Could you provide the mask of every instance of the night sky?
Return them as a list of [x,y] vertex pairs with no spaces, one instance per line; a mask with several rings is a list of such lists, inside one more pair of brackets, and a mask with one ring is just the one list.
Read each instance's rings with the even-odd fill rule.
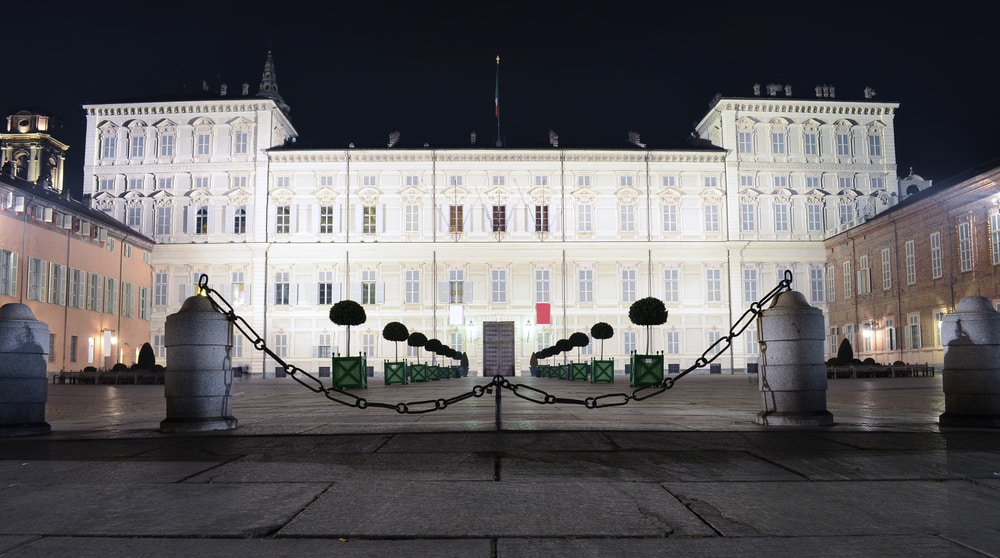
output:
[[856,2],[617,2],[593,6],[585,2],[443,3],[330,2],[316,8],[304,3],[247,1],[216,7],[211,2],[147,4],[85,1],[60,13],[45,7],[44,19],[6,20],[3,40],[9,57],[0,86],[0,109],[42,108],[64,122],[56,137],[70,145],[67,185],[77,196],[81,189],[85,126],[84,103],[160,97],[226,82],[232,95],[247,81],[256,93],[267,51],[272,49],[280,93],[289,105],[302,148],[386,147],[389,132],[400,131],[399,147],[459,147],[468,145],[470,131],[476,131],[482,147],[497,134],[494,95],[499,54],[500,131],[509,147],[546,147],[550,128],[560,136],[560,147],[626,147],[627,132],[635,129],[649,148],[680,148],[715,96],[750,97],[754,83],[791,84],[794,98],[813,98],[815,85],[835,85],[838,99],[859,100],[865,87],[876,89],[876,100],[901,104],[895,118],[898,174],[913,171],[937,182],[999,156],[996,59],[1000,49],[992,28],[1000,15],[1000,7],[949,2],[945,8],[892,8]]

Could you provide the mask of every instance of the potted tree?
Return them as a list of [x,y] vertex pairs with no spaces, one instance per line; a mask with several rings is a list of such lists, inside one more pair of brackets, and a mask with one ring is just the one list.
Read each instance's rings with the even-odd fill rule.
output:
[[557,365],[559,370],[557,377],[564,379],[570,379],[570,364],[567,360],[569,356],[565,354],[570,352],[576,345],[567,338],[557,340],[555,347],[558,353],[564,353],[562,365]]
[[646,354],[640,355],[636,353],[631,354],[630,381],[631,386],[653,385],[663,382],[663,354],[650,354],[651,334],[651,327],[655,325],[661,325],[667,321],[668,313],[663,302],[655,297],[645,297],[632,303],[629,310],[629,318],[633,324],[646,327],[647,333],[647,341]]
[[428,368],[428,379],[432,380],[436,380],[440,379],[440,366],[438,365],[436,356],[440,354],[440,351],[443,346],[440,340],[431,337],[426,343],[424,348],[433,354],[432,361]]
[[[569,380],[581,380],[585,381],[589,379],[589,363],[581,361],[570,363],[569,376]],[[590,339],[588,335],[582,332],[574,332],[568,339],[571,344],[578,349],[578,360],[581,360],[581,349],[589,345]]]
[[417,348],[417,363],[410,365],[409,377],[411,382],[423,382],[428,380],[428,369],[426,364],[420,364],[419,349],[425,347],[428,340],[424,334],[419,332],[413,332],[408,335],[407,342],[408,346]]
[[367,387],[366,361],[365,354],[354,357],[350,356],[350,327],[364,324],[367,318],[364,308],[358,303],[352,300],[346,299],[332,305],[328,316],[333,323],[347,327],[346,356],[335,356],[332,360],[332,383],[335,388]]
[[398,356],[398,342],[408,341],[409,333],[407,327],[403,324],[397,321],[393,321],[386,324],[383,328],[382,335],[384,339],[394,342],[395,348],[395,361],[384,360],[384,379],[385,385],[398,384],[406,384],[406,365],[405,361],[399,361]]
[[592,361],[591,365],[592,367],[591,382],[601,382],[614,383],[614,359],[604,360],[603,356],[604,340],[609,339],[614,336],[614,330],[612,326],[605,322],[597,322],[591,328],[591,337],[601,341],[601,359]]

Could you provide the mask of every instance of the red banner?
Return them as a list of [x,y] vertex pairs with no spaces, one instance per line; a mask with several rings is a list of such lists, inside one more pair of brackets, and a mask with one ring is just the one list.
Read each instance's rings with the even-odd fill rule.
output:
[[551,312],[550,303],[536,303],[536,325],[547,325],[551,324]]

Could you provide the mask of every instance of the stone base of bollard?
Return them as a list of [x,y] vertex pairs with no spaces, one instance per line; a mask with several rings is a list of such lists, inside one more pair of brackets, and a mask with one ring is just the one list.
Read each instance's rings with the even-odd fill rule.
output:
[[768,413],[762,412],[757,414],[755,423],[767,426],[804,426],[808,427],[821,426],[832,426],[834,423],[832,414],[827,411],[815,411],[817,412],[795,413],[788,413],[776,412]]
[[202,419],[198,418],[190,419],[166,419],[160,422],[159,432],[164,433],[187,433],[206,432],[224,430],[232,430],[238,428],[238,420],[233,417],[217,417]]
[[51,433],[51,426],[45,421],[40,423],[24,424],[6,424],[0,425],[0,438],[8,437],[42,435]]
[[995,429],[1000,428],[1000,416],[992,415],[965,415],[945,412],[939,416],[939,426],[944,427],[969,428],[990,428]]

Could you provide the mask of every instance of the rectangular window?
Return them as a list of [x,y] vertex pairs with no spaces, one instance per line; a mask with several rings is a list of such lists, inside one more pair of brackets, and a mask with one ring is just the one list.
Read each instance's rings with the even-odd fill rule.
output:
[[885,190],[885,181],[884,177],[870,177],[870,187],[872,191],[876,191]]
[[70,336],[69,361],[73,363],[77,362],[77,353],[78,351],[79,339],[77,335]]
[[155,306],[166,306],[168,303],[168,274],[165,272],[156,272],[154,275],[154,298],[153,302]]
[[991,243],[992,261],[993,265],[1000,265],[1000,213],[992,213],[990,216],[990,233]]
[[585,233],[593,232],[593,207],[589,204],[579,204],[577,207],[577,228],[578,232]]
[[916,262],[915,245],[914,241],[911,240],[904,243],[906,276],[907,284],[914,284],[916,281]]
[[935,346],[941,347],[943,343],[941,329],[943,320],[947,313],[940,311],[934,313],[934,321],[933,321],[935,337]]
[[804,155],[814,156],[818,155],[819,150],[818,137],[815,132],[808,132],[804,134]]
[[752,303],[758,301],[758,270],[754,269],[743,269],[743,279],[744,301],[748,303]]
[[706,232],[719,232],[720,228],[719,211],[719,206],[716,204],[706,204],[704,207],[704,217],[705,221],[704,224]]
[[276,355],[281,358],[285,358],[288,357],[288,335],[284,333],[277,333],[274,338],[274,351]]
[[[931,256],[932,278],[941,278],[943,274],[942,257],[941,236],[939,232],[935,232],[930,235]],[[915,275],[913,282],[915,282]]]
[[17,253],[0,249],[0,295],[17,296],[17,279],[18,275],[17,264]]
[[720,269],[706,269],[706,302],[721,302],[721,288],[722,282]]
[[319,334],[316,347],[316,356],[319,358],[329,358],[332,356],[331,351],[331,341],[332,337],[331,334]]
[[69,291],[68,306],[74,308],[84,308],[86,303],[86,272],[78,269],[70,268],[69,273]]
[[623,331],[623,349],[626,355],[631,355],[637,351],[637,333],[634,331]]
[[365,234],[375,234],[377,230],[377,206],[364,206],[362,209],[362,232]]
[[805,179],[807,189],[819,189],[821,186],[821,178],[818,176],[806,176]]
[[678,209],[676,204],[663,204],[663,232],[677,232],[678,228]]
[[459,352],[464,351],[464,334],[460,331],[453,331],[449,333],[449,346],[453,349]]
[[810,268],[810,296],[813,303],[821,303],[825,301],[825,280],[823,270],[822,268]]
[[231,275],[231,280],[230,284],[231,290],[231,300],[232,304],[239,306],[243,305],[247,303],[246,294],[245,276],[243,271],[233,271]]
[[[43,302],[47,301],[47,285],[46,281],[48,265],[44,260],[29,257],[28,267],[27,288],[27,299]],[[10,252],[5,252],[5,254],[10,254]]]
[[103,282],[101,276],[95,273],[88,273],[87,299],[86,306],[88,310],[97,312],[101,310],[101,290]]
[[580,269],[578,272],[578,302],[593,302],[593,270],[589,269]]
[[752,133],[749,131],[738,131],[737,136],[738,153],[745,154],[752,153],[753,149]]
[[498,304],[502,303],[506,303],[507,299],[506,294],[506,289],[507,277],[506,270],[502,269],[493,269],[491,272],[491,301]]
[[48,303],[62,306],[66,305],[67,270],[66,266],[50,263],[49,266],[49,282]]
[[155,210],[156,219],[155,234],[163,236],[171,234],[172,228],[172,207],[168,206],[157,206]]
[[139,319],[148,321],[150,319],[149,310],[149,288],[139,286],[139,299],[138,303]]
[[102,139],[102,158],[107,159],[116,157],[117,145],[117,138],[113,136],[104,136]]
[[817,203],[807,203],[807,228],[808,232],[818,232],[822,231],[822,206]]
[[492,218],[491,222],[492,226],[492,232],[506,232],[507,226],[506,205],[492,205]]
[[635,206],[631,204],[622,204],[620,207],[620,228],[621,232],[635,232],[636,228],[635,219]]
[[704,176],[703,179],[703,186],[706,188],[718,188],[718,177],[714,176]]
[[755,222],[755,206],[751,203],[743,203],[740,205],[741,225],[741,230],[745,232],[754,231],[756,227]]
[[246,234],[246,211],[245,206],[240,206],[235,208],[233,216],[232,230],[233,234]]
[[[535,232],[549,232],[549,205],[536,205],[534,209],[535,218],[534,227]],[[538,178],[545,178],[543,177],[535,177]]]
[[921,338],[920,317],[919,313],[908,314],[908,322],[906,332],[906,341],[908,349],[918,349],[922,347],[921,342]]
[[420,182],[418,175],[405,175],[405,186],[419,186]]
[[404,302],[407,304],[416,304],[420,303],[420,271],[413,269],[406,270],[404,275],[405,289],[405,295]]
[[548,184],[548,176],[545,176],[539,175],[534,177],[534,182],[535,186],[547,186]]
[[506,185],[506,177],[503,175],[491,175],[491,184],[496,187],[501,187]]
[[622,302],[635,302],[637,295],[637,271],[634,269],[623,269],[621,274],[622,280]]
[[624,188],[628,188],[633,187],[634,183],[634,177],[629,175],[624,176],[620,176],[620,186]]
[[881,256],[882,278],[883,290],[890,290],[892,286],[890,253],[889,249],[883,249],[881,252]]
[[845,132],[840,132],[836,134],[836,147],[838,156],[850,156],[850,141],[849,134]]
[[197,208],[196,212],[194,233],[199,235],[208,233],[208,208],[203,206]]
[[449,304],[464,304],[464,270],[449,270]]
[[867,255],[864,255],[859,257],[859,265],[857,283],[857,291],[858,295],[862,295],[871,293],[871,274],[870,270],[869,259]]
[[274,305],[290,305],[290,291],[289,272],[276,272],[274,276]]
[[138,231],[141,230],[143,208],[140,206],[128,206],[126,213],[126,224],[131,228]]
[[334,303],[333,290],[334,286],[333,281],[333,271],[319,271],[317,279],[317,304],[323,306],[331,305]]
[[582,175],[577,177],[577,185],[580,187],[591,187],[591,176],[587,175]]
[[200,133],[196,135],[196,155],[205,156],[210,154],[211,136],[209,133]]
[[145,137],[141,135],[135,135],[130,137],[130,158],[143,158],[145,151]]
[[674,268],[664,270],[664,302],[679,302],[679,269]]
[[158,190],[164,190],[168,191],[173,189],[174,182],[173,177],[159,177],[156,182]]
[[784,188],[788,188],[788,176],[782,176],[773,176],[773,186],[775,189]]
[[785,132],[771,132],[771,142],[772,154],[781,155],[786,154],[785,145]]
[[755,179],[754,175],[745,174],[739,176],[740,184],[740,188],[755,188]]
[[275,231],[278,234],[287,234],[291,232],[291,207],[287,205],[276,206]]
[[361,275],[361,304],[376,304],[377,300],[377,295],[376,270],[362,270]]
[[840,212],[840,221],[841,225],[845,225],[850,224],[853,220],[854,213],[852,205],[846,204],[842,204],[839,206]]
[[452,175],[448,177],[448,185],[452,187],[461,187],[463,184],[463,177],[456,175]]
[[115,187],[115,179],[111,178],[100,178],[98,186],[99,191],[114,191]]
[[721,352],[723,344],[719,342],[721,338],[721,332],[717,331],[709,331],[707,336],[708,338],[708,346],[712,347],[711,352],[713,355],[718,354]]
[[668,331],[666,334],[666,354],[676,355],[680,353],[680,333],[676,331]]
[[420,206],[416,204],[406,204],[404,207],[404,232],[409,233],[415,233],[419,232],[419,222],[420,224],[419,216]]
[[455,233],[464,231],[464,206],[460,205],[451,205],[449,208],[449,232]]
[[104,291],[104,313],[110,314],[114,314],[118,306],[118,293],[116,280],[112,278],[105,278]]
[[826,271],[827,286],[826,293],[828,302],[833,302],[835,299],[836,286],[835,283],[835,266],[827,266]]
[[749,328],[744,331],[745,339],[745,351],[747,355],[758,355],[760,347],[758,340],[757,331],[752,328]]
[[965,272],[972,271],[973,263],[971,228],[970,223],[965,222],[958,225],[959,254],[960,264],[960,271]]
[[868,149],[870,157],[882,157],[882,151],[881,136],[876,134],[868,135]]
[[334,223],[334,205],[323,205],[319,207],[319,234],[331,234],[335,232]]
[[249,134],[244,131],[237,131],[234,136],[234,153],[238,155],[244,155],[248,153],[248,144]]
[[159,157],[174,157],[175,136],[172,134],[164,134],[160,136],[159,149]]
[[535,269],[535,303],[545,303],[550,302],[550,270],[546,269]]
[[673,176],[663,176],[662,181],[663,187],[668,188],[672,188],[676,187],[677,181],[677,177]]
[[779,203],[774,205],[775,232],[790,232],[790,226],[789,205],[784,203]]
[[847,299],[853,297],[852,276],[853,278],[852,265],[850,261],[843,262],[843,271],[844,293],[844,298]]
[[143,178],[133,178],[128,178],[127,185],[127,190],[133,191],[134,190],[142,190],[143,188],[144,182]]

